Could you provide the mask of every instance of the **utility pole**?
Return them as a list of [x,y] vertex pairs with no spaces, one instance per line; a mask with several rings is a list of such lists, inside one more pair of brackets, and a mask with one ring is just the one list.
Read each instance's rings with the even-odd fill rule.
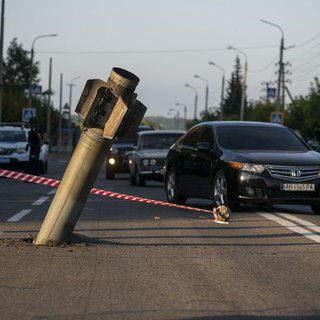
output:
[[283,60],[284,40],[284,34],[283,30],[280,26],[262,19],[259,20],[262,22],[271,25],[277,28],[281,31],[281,36],[280,51],[278,80],[276,98],[276,111],[280,111],[280,108],[282,104],[282,102],[284,106],[284,101],[281,102],[281,97],[280,99],[281,92],[282,90],[282,95],[284,98],[284,83],[281,91],[281,84],[284,80],[284,71]]
[[73,78],[69,84],[66,85],[70,87],[69,96],[69,105],[68,122],[68,139],[67,152],[72,152],[72,142],[71,125],[71,113],[72,95],[72,87],[76,85],[72,83],[74,82],[73,81],[78,79],[82,77],[79,76],[74,78]]
[[61,152],[61,136],[62,118],[62,102],[63,84],[63,75],[61,72],[60,77],[60,92],[59,109],[59,123],[58,128],[59,126],[58,133],[58,152]]
[[2,0],[1,13],[1,22],[0,41],[0,122],[2,122],[2,110],[3,92],[3,52],[4,24],[4,16],[5,4],[5,0]]
[[[280,51],[279,70],[278,79],[277,92],[276,107],[276,111],[280,111],[280,107],[283,105],[284,101],[284,75],[283,56],[284,43],[283,32],[281,28],[282,34],[282,35],[280,47]],[[282,85],[282,99],[280,98],[281,90],[281,83]]]
[[231,46],[228,46],[227,49],[231,49],[236,51],[240,53],[244,56],[245,60],[244,67],[244,72],[242,86],[241,104],[240,111],[240,121],[243,121],[244,119],[245,98],[246,96],[246,80],[248,65],[247,59],[247,55],[243,52]]
[[204,119],[206,122],[208,115],[208,97],[209,89],[209,85],[208,81],[204,78],[203,78],[198,75],[194,75],[194,77],[204,81],[206,83],[205,98],[205,104]]
[[49,67],[49,81],[48,98],[47,114],[46,129],[46,135],[47,135],[46,139],[48,139],[49,143],[49,147],[50,145],[50,141],[51,137],[50,136],[51,118],[51,87],[52,69],[52,58],[50,58]]
[[190,88],[195,91],[194,107],[194,119],[196,122],[197,116],[197,108],[198,94],[197,89],[193,87],[188,84],[185,84],[185,86]]

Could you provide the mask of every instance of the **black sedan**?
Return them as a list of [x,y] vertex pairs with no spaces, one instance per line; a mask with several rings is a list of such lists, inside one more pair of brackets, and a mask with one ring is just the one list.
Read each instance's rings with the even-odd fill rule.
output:
[[184,204],[188,198],[201,198],[212,199],[215,206],[227,205],[234,210],[242,203],[258,205],[287,204],[295,204],[310,205],[315,213],[320,213],[320,154],[314,150],[291,130],[287,127],[275,124],[256,122],[222,121],[224,122],[207,122],[196,125],[192,128],[172,146],[168,153],[165,165],[165,189],[168,201],[172,203]]

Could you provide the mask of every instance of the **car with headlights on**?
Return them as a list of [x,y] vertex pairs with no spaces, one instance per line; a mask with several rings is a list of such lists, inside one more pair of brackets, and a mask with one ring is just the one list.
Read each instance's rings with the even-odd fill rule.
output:
[[[129,173],[129,162],[128,157],[133,147],[134,139],[125,140],[121,140],[114,139],[113,143],[108,152],[106,159],[106,179],[115,179],[115,174],[120,173]],[[153,126],[139,126],[137,132],[149,130],[154,130]]]
[[154,131],[143,131],[136,134],[133,149],[129,156],[130,182],[131,185],[145,186],[146,180],[152,180],[163,181],[163,166],[169,149],[186,131],[174,130],[156,130]]
[[310,205],[314,213],[320,213],[320,154],[315,151],[290,128],[277,124],[257,122],[233,121],[202,122],[192,128],[171,147],[167,156],[164,169],[165,188],[167,199],[170,203],[184,204],[188,198],[201,198],[212,199],[215,206],[227,205],[234,210],[241,204],[265,205],[282,204],[293,204]]

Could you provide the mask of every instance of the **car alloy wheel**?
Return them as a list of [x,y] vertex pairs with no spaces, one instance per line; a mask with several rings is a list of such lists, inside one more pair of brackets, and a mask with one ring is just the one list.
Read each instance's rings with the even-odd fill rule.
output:
[[186,197],[179,194],[176,181],[176,176],[175,172],[173,168],[170,168],[169,170],[165,184],[166,193],[167,199],[169,203],[181,204],[181,205],[185,204],[187,198]]
[[213,195],[214,205],[217,206],[226,205],[227,199],[227,184],[224,172],[221,170],[219,170],[216,175],[213,182]]

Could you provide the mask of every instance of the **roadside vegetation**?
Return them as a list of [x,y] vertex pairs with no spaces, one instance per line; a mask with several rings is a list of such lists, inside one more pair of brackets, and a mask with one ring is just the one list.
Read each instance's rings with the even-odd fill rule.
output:
[[[18,43],[15,37],[11,42],[7,52],[6,58],[3,62],[4,66],[3,79],[3,115],[2,117],[4,122],[16,122],[21,119],[22,109],[28,105],[30,60],[29,53]],[[320,83],[317,77],[310,84],[309,92],[305,96],[301,96],[292,98],[290,103],[280,108],[284,115],[284,125],[288,126],[299,133],[307,142],[316,144],[320,143]],[[239,57],[236,57],[234,69],[227,83],[223,105],[223,120],[239,120],[242,89],[242,70]],[[270,122],[270,113],[276,109],[276,105],[274,101],[262,98],[258,101],[249,101],[245,100],[244,120],[253,121]],[[40,124],[45,124],[48,101],[49,92],[45,91],[41,96],[33,96],[32,103],[32,107],[36,109],[37,116]],[[187,129],[200,122],[207,121],[218,121],[220,117],[220,110],[209,108],[208,113],[202,113],[199,119],[195,119],[187,121]],[[57,131],[58,126],[59,112],[51,106],[51,132]],[[39,63],[35,62],[33,66],[33,83],[37,85],[40,81],[39,76]],[[156,128],[161,128],[161,125],[146,119],[143,124],[148,125],[152,125]]]

